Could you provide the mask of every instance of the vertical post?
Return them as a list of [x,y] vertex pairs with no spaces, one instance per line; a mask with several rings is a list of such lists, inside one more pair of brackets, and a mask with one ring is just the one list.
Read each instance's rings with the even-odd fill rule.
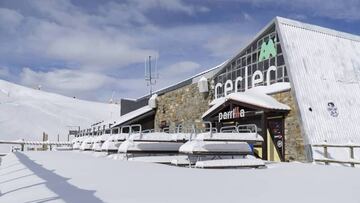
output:
[[[325,139],[324,152],[324,158],[327,159],[328,159],[328,149],[327,148],[329,147],[326,146],[327,142]],[[325,165],[329,165],[329,161],[328,163],[326,160]]]
[[149,56],[149,73],[150,87],[150,95],[152,95],[152,83],[151,85],[152,80],[151,65],[151,56]]
[[261,115],[261,119],[262,127],[261,125],[262,131],[263,140],[264,140],[262,144],[262,158],[263,160],[267,160],[268,156],[267,152],[268,148],[267,143],[268,145],[267,132],[267,128],[266,115],[264,111]]
[[21,144],[21,151],[24,151],[24,144]]
[[[349,146],[350,150],[350,158],[352,162],[354,159],[354,147],[353,146]],[[355,164],[353,163],[351,163],[351,167],[355,167]]]

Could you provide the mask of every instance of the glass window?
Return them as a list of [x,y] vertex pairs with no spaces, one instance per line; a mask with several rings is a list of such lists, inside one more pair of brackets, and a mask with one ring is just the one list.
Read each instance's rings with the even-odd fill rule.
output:
[[270,71],[270,80],[275,82],[276,76],[276,72],[274,71]]
[[269,59],[265,60],[264,61],[264,68],[266,71],[269,67]]
[[245,77],[245,67],[243,67],[240,69],[241,73],[240,75],[243,77]]
[[256,63],[257,59],[256,53],[253,53],[252,56],[252,63]]
[[279,42],[277,45],[277,54],[281,54],[282,52],[281,46]]
[[277,66],[285,65],[284,64],[284,60],[283,55],[279,55],[278,57],[277,55]]
[[254,73],[257,69],[256,64],[253,64],[252,67],[252,73]]
[[281,66],[282,67],[278,67],[277,70],[277,78],[280,78],[278,79],[283,78],[283,67]]
[[247,65],[251,64],[251,57],[250,54],[247,58]]
[[242,61],[241,65],[244,66],[246,65],[246,60],[244,56],[242,59]]
[[257,44],[255,43],[253,43],[252,47],[252,51],[256,51],[257,49]]
[[272,57],[270,60],[270,66],[274,66],[275,64],[275,57]]

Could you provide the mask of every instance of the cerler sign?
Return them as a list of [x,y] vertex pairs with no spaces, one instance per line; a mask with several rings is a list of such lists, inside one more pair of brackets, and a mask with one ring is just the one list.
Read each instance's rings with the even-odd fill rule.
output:
[[[243,81],[244,79],[245,81],[245,91],[249,89],[248,84],[248,68],[246,65],[245,70],[245,75],[244,77],[240,76],[235,79],[235,81],[230,80],[230,79],[225,82],[225,84],[219,83],[218,82],[215,86],[215,98],[218,98],[218,93],[219,89],[223,90],[225,96],[233,92],[238,92],[238,83]],[[270,56],[275,56],[277,54],[275,44],[271,38],[267,43],[263,41],[261,48],[259,58],[259,62],[270,58]],[[264,81],[264,75],[262,71],[258,70],[257,70],[252,74],[251,79],[252,88],[256,86],[260,83]],[[270,66],[266,72],[266,85],[270,85],[270,77],[271,71],[276,71],[276,66]]]

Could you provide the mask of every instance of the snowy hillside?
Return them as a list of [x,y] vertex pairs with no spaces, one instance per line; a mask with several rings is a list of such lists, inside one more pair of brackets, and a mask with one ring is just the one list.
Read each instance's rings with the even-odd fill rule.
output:
[[[41,140],[43,132],[49,133],[49,140],[55,140],[60,133],[60,140],[65,140],[69,128],[66,126],[88,126],[93,123],[98,121],[112,119],[119,115],[119,106],[113,104],[109,104],[85,101],[29,88],[0,80],[0,139],[7,140],[13,140],[23,138],[26,140]],[[0,146],[0,152],[5,150],[4,146]]]

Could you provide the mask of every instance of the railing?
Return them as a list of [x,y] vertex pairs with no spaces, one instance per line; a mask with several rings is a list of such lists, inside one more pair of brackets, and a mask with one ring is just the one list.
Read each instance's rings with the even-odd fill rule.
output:
[[[323,159],[314,159],[315,162],[322,162],[326,164],[324,165],[329,165],[329,163],[349,164],[352,166],[350,167],[355,167],[356,164],[360,164],[360,160],[355,160],[354,151],[355,148],[360,148],[360,145],[350,144],[329,144],[325,142],[321,144],[314,144],[311,146],[316,147],[323,147],[324,157]],[[350,159],[346,160],[342,160],[329,158],[328,148],[348,148],[349,150],[349,155]]]
[[57,141],[59,142],[53,141],[12,141],[0,140],[0,144],[21,145],[21,151],[25,151],[24,150],[25,145],[46,145],[50,146],[50,150],[54,145],[57,146],[70,146],[73,144],[70,142],[65,142]]

